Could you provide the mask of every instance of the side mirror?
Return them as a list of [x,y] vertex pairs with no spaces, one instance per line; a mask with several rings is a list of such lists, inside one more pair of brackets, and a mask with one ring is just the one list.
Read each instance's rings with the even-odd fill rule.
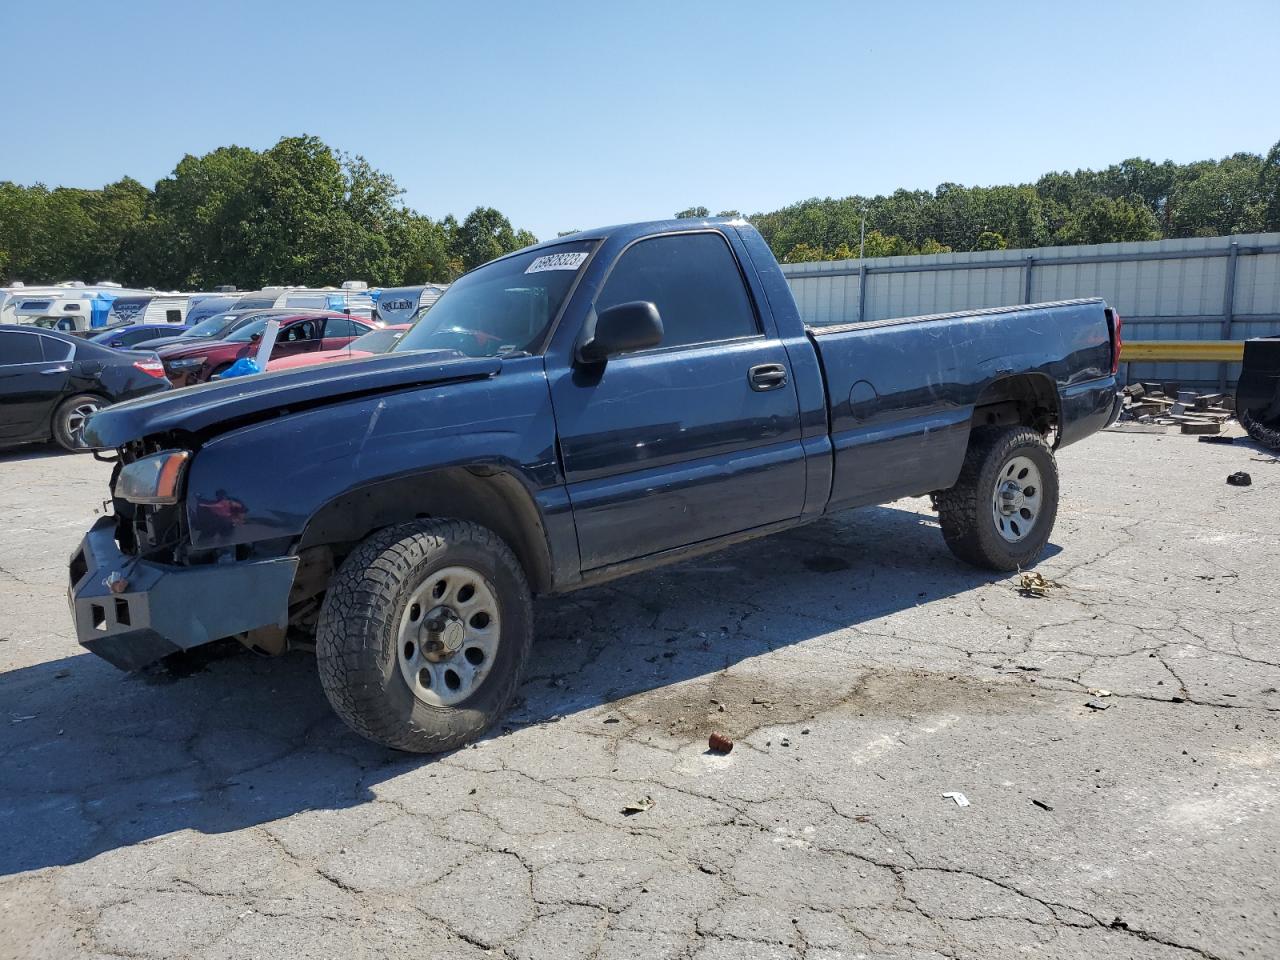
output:
[[664,334],[663,325],[656,305],[646,301],[635,301],[615,305],[597,315],[593,331],[578,349],[578,360],[584,363],[600,363],[617,354],[651,347],[660,344]]
[[262,335],[259,333],[251,334],[250,343],[258,343],[262,339]]

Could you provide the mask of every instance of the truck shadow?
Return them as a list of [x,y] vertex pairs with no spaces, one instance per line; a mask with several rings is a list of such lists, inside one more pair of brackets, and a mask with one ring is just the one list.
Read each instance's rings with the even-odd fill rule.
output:
[[[0,875],[84,861],[100,853],[185,829],[217,834],[263,824],[309,810],[350,808],[372,800],[371,786],[431,765],[437,758],[395,754],[362,741],[331,714],[309,656],[295,653],[272,661],[244,654],[187,665],[197,675],[125,676],[87,653],[13,670],[0,676]],[[644,694],[717,672],[742,661],[966,591],[1001,577],[973,570],[952,559],[928,515],[881,506],[609,585],[538,602],[536,642],[528,676],[510,716],[488,736],[497,741],[530,726],[609,704],[643,711]]]

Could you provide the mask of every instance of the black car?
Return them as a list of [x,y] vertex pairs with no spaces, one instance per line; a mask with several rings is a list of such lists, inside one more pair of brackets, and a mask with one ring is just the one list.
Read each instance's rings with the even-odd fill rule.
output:
[[83,428],[88,417],[99,409],[116,402],[170,389],[161,363],[153,353],[118,350],[53,331],[18,325],[0,325],[0,446],[54,439],[69,451],[85,450]]
[[162,336],[137,343],[134,349],[151,350],[174,344],[185,344],[198,339],[211,340],[220,340],[240,327],[261,317],[274,315],[283,316],[291,316],[303,312],[296,308],[247,308],[218,313],[202,320],[177,336]]

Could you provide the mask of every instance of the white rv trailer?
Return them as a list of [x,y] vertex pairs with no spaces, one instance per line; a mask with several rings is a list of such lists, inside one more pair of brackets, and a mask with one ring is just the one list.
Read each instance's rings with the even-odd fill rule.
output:
[[192,294],[184,321],[190,326],[194,326],[203,320],[215,315],[237,309],[243,295],[239,292],[200,294]]
[[128,290],[115,283],[107,282],[89,285],[77,280],[57,284],[34,287],[16,286],[8,288],[0,303],[0,322],[23,324],[27,323],[68,332],[85,331],[106,325],[113,301],[122,296],[151,296],[148,291]]
[[296,307],[304,309],[322,309],[346,312],[354,316],[372,319],[375,308],[373,297],[364,281],[344,281],[340,288],[270,287],[263,289],[262,294],[277,292],[276,307]]
[[11,324],[16,323],[16,306],[18,301],[39,292],[44,288],[29,288],[24,284],[19,282],[10,286],[0,287],[0,324]]
[[113,302],[107,318],[107,324],[128,323],[184,323],[193,298],[201,296],[200,294],[151,292],[138,295],[122,295]]
[[341,287],[311,288],[296,286],[276,286],[248,292],[183,293],[130,289],[106,281],[92,286],[77,280],[53,285],[27,286],[16,284],[0,289],[0,323],[31,323],[68,332],[82,332],[118,323],[172,323],[195,322],[215,313],[234,309],[288,307],[345,311],[355,316],[372,320],[376,312],[374,298],[364,281],[346,281]]
[[380,291],[377,300],[377,319],[388,325],[408,323],[416,319],[432,305],[447,288],[449,284],[429,284],[420,286],[393,288],[387,288]]
[[341,287],[310,288],[301,286],[269,286],[253,291],[225,294],[216,294],[200,303],[199,312],[206,313],[216,297],[222,305],[217,312],[235,309],[256,309],[289,308],[344,311],[371,319],[374,313],[374,298],[363,281],[345,281]]

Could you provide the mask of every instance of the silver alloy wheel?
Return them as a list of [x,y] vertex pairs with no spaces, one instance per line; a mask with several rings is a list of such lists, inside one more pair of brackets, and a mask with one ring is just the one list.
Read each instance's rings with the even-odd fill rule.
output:
[[1035,527],[1043,505],[1042,479],[1039,469],[1030,458],[1023,456],[1014,456],[1002,467],[997,478],[992,503],[993,517],[998,533],[1006,542],[1017,543],[1025,539]]
[[472,694],[484,681],[497,653],[501,627],[500,610],[494,587],[478,572],[466,566],[450,566],[431,573],[411,594],[402,614],[398,638],[398,661],[404,679],[417,700],[432,706],[453,706]]
[[83,432],[88,419],[91,415],[101,409],[101,404],[86,400],[76,405],[67,412],[64,423],[65,431],[68,437],[76,447],[83,447],[85,443]]

